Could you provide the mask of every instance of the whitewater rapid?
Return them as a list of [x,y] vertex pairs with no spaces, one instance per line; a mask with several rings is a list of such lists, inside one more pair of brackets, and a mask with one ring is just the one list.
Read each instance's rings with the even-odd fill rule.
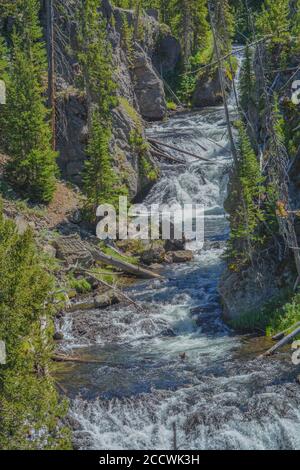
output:
[[61,381],[71,399],[70,420],[73,426],[75,447],[82,449],[173,449],[175,427],[178,449],[300,449],[300,388],[295,381],[296,372],[287,356],[279,359],[257,359],[260,346],[253,338],[238,336],[223,323],[218,284],[224,267],[222,257],[229,229],[223,207],[226,196],[231,157],[223,108],[209,108],[202,111],[175,116],[166,123],[156,124],[149,129],[149,135],[197,154],[204,155],[201,145],[206,147],[205,157],[213,161],[213,165],[185,156],[187,165],[161,163],[162,176],[143,203],[148,205],[156,203],[201,204],[205,206],[205,247],[194,253],[194,261],[185,265],[170,265],[163,270],[164,280],[143,281],[128,289],[129,295],[145,307],[145,312],[136,311],[132,306],[112,307],[102,311],[94,310],[85,314],[80,336],[74,325],[82,320],[83,312],[77,312],[64,319],[65,348],[79,348],[84,357],[97,359],[100,363],[71,365],[62,374]]

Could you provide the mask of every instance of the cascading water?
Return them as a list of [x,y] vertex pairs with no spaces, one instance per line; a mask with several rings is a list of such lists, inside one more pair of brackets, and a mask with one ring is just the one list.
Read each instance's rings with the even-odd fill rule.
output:
[[[221,320],[221,310],[217,287],[223,267],[221,257],[228,232],[228,227],[223,208],[231,157],[223,108],[210,108],[203,111],[176,116],[166,123],[153,126],[148,132],[159,140],[177,145],[196,154],[202,153],[199,143],[208,148],[204,156],[212,161],[214,166],[186,156],[187,165],[162,163],[162,177],[149,194],[145,203],[196,203],[205,205],[205,245],[203,250],[195,253],[195,260],[187,265],[173,265],[164,270],[165,280],[142,282],[129,289],[130,296],[146,306],[145,313],[137,312],[133,307],[111,308],[104,311],[90,311],[88,315],[74,314],[64,324],[66,347],[82,347],[86,357],[98,358],[99,363],[72,366],[63,376],[62,381],[71,398],[71,418],[74,422],[76,446],[83,449],[173,449],[175,423],[178,449],[300,449],[300,390],[294,379],[296,374],[290,361],[256,359],[257,351],[251,352],[245,345],[248,339],[234,335]],[[91,332],[80,337],[80,322],[85,321],[84,330]]]

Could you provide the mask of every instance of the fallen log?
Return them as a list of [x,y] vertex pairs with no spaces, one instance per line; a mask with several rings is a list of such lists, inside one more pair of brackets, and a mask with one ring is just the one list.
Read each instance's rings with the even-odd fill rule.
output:
[[96,249],[91,248],[89,251],[93,255],[94,260],[108,265],[116,267],[128,273],[144,279],[163,279],[160,275],[140,266],[129,263],[105,254]]
[[285,334],[294,328],[298,328],[296,327],[300,326],[300,322],[297,322],[297,323],[293,325],[285,330],[281,332],[280,332],[272,337],[272,340],[276,341],[280,341],[281,339],[285,337]]
[[152,154],[158,157],[166,159],[172,162],[173,162],[186,165],[187,164],[186,161],[179,159],[161,151],[151,146],[150,151]]
[[143,307],[128,296],[125,294],[119,289],[114,286],[111,285],[105,281],[101,280],[96,276],[94,272],[81,268],[75,268],[75,271],[80,272],[84,272],[88,274],[92,277],[98,282],[104,286],[114,291],[119,294],[120,297],[122,297],[128,302],[134,306],[137,310],[141,311],[146,312],[146,311]]
[[[148,137],[148,141],[153,144],[166,147],[166,148],[170,148],[170,149],[178,152],[192,157],[206,162],[210,164],[214,164],[216,163],[208,159],[182,149],[176,146],[167,144],[164,143]],[[209,150],[199,144],[203,149],[204,150],[206,151]]]
[[265,353],[264,352],[263,356],[270,356],[272,355],[281,348],[286,345],[290,343],[296,336],[300,334],[300,327],[279,341],[276,345],[271,348]]

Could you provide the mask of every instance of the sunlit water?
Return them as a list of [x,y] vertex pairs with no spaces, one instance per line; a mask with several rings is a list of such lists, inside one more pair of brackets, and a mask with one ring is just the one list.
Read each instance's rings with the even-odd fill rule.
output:
[[[149,194],[145,203],[196,203],[205,205],[205,247],[200,251],[195,251],[194,262],[184,265],[171,265],[163,271],[164,281],[143,281],[128,290],[130,296],[145,306],[145,312],[141,313],[132,307],[113,307],[103,311],[80,312],[70,315],[64,320],[65,348],[81,348],[81,355],[99,360],[99,364],[73,365],[61,377],[71,399],[70,415],[75,430],[74,435],[76,447],[83,449],[172,449],[174,445],[174,425],[177,433],[177,446],[181,449],[300,449],[300,389],[295,380],[297,372],[288,359],[257,359],[261,345],[253,346],[251,339],[235,335],[222,321],[218,285],[223,268],[222,255],[228,232],[228,226],[223,209],[231,157],[223,108],[210,108],[200,112],[180,115],[163,124],[154,125],[149,131],[152,136],[210,159],[214,166],[186,156],[187,165],[161,163],[162,177]],[[209,149],[205,153],[198,144]]]

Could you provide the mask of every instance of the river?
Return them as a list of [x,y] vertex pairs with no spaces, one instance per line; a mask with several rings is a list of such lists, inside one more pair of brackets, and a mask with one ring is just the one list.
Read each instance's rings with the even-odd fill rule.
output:
[[187,156],[188,166],[162,163],[161,167],[162,177],[146,198],[145,204],[175,201],[179,203],[196,203],[205,205],[205,248],[195,252],[194,262],[182,265],[170,265],[163,270],[164,280],[140,282],[128,289],[129,295],[145,306],[146,313],[137,312],[133,307],[112,307],[103,311],[89,311],[89,322],[95,333],[92,341],[75,336],[71,314],[64,322],[65,348],[78,348],[85,357],[97,358],[100,363],[69,365],[60,379],[71,400],[70,418],[73,424],[75,446],[81,449],[207,449],[300,449],[300,389],[295,380],[296,372],[289,355],[280,355],[280,359],[257,359],[259,352],[265,347],[264,340],[236,334],[223,323],[218,284],[224,267],[222,257],[229,229],[223,207],[227,187],[231,156],[223,108],[218,107],[172,117],[167,123],[153,125],[149,131],[152,136],[198,154],[203,154],[199,144],[208,148],[205,157],[213,161],[214,166]]

